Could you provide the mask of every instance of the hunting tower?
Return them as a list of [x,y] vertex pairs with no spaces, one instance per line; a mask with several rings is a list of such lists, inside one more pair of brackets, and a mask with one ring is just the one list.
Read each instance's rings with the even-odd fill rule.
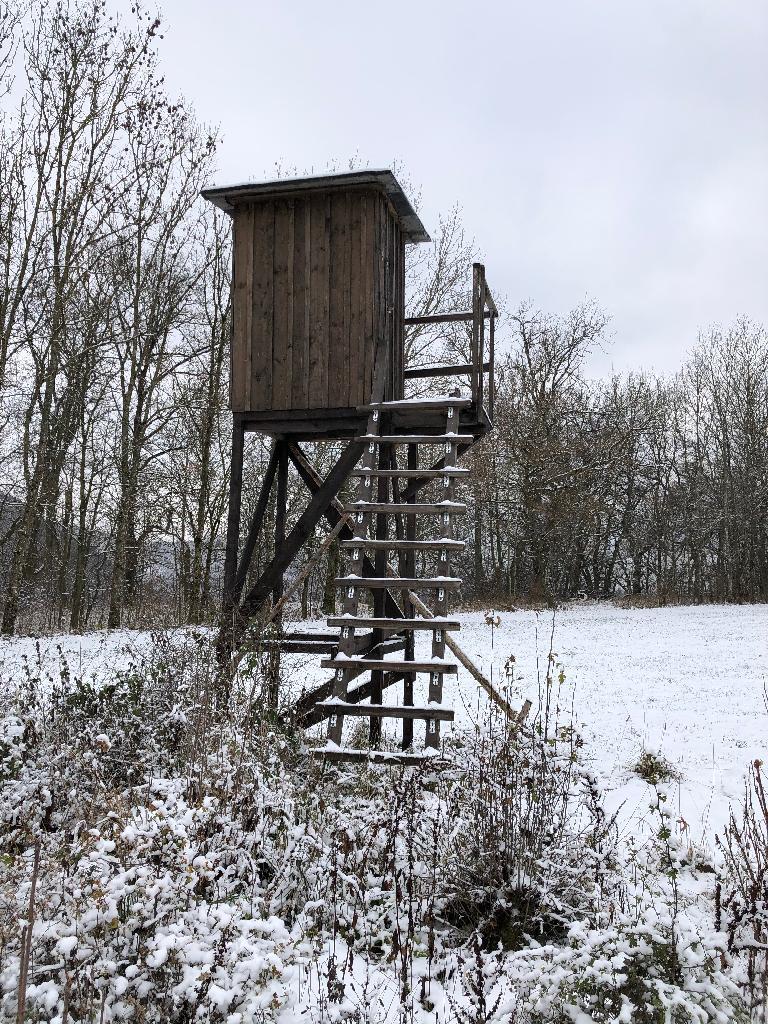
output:
[[[448,598],[462,583],[450,570],[451,555],[465,546],[454,534],[454,517],[466,507],[455,500],[456,482],[469,472],[458,464],[461,456],[492,427],[495,305],[481,264],[473,265],[471,310],[411,317],[405,315],[405,246],[430,239],[391,170],[366,171],[209,189],[202,195],[232,216],[233,228],[233,314],[230,394],[233,417],[233,442],[221,644],[228,653],[238,644],[248,619],[275,620],[284,606],[284,575],[323,516],[330,526],[323,549],[337,538],[349,560],[348,571],[338,577],[342,613],[327,620],[332,632],[287,632],[268,642],[282,651],[318,652],[331,675],[325,683],[300,697],[294,711],[304,726],[328,720],[327,743],[315,751],[328,759],[415,763],[440,752],[440,722],[453,720],[453,711],[443,704],[443,677],[457,674],[457,664],[446,657],[446,648],[459,650],[447,635],[460,625],[448,617]],[[405,366],[405,331],[458,323],[467,327],[469,361],[445,365]],[[252,430],[273,437],[271,456],[251,520],[241,539],[241,498],[244,434]],[[276,489],[275,555],[246,590],[249,570],[272,489]],[[288,463],[293,464],[312,496],[289,532],[285,531]],[[308,440],[347,441],[327,476],[319,475],[300,444]],[[368,717],[371,748],[356,749],[345,743],[345,718]],[[425,398],[406,397],[407,381],[441,378],[452,383]],[[401,750],[380,749],[382,719],[402,720]],[[414,721],[425,722],[424,750],[414,750]],[[357,482],[353,498],[342,504],[338,496],[351,477]],[[401,681],[400,700],[384,703],[384,693]],[[417,657],[416,636],[427,636],[428,650]]]

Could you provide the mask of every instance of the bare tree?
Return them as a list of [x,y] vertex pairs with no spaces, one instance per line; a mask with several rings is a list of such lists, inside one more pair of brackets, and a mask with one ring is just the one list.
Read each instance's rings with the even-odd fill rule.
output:
[[[4,336],[10,336],[19,326],[19,311],[23,312],[21,341],[29,383],[23,418],[22,464],[25,490],[22,514],[17,524],[3,611],[2,632],[13,632],[19,607],[21,584],[34,575],[37,561],[34,548],[42,517],[47,514],[49,527],[58,496],[61,471],[77,425],[76,407],[83,392],[78,353],[68,346],[75,333],[69,329],[84,278],[94,271],[108,235],[105,195],[120,195],[128,186],[131,170],[122,159],[119,141],[128,112],[139,97],[135,86],[151,62],[149,48],[157,23],[121,30],[98,0],[88,3],[39,8],[23,44],[28,83],[17,132],[25,156],[12,173],[22,197],[11,203],[13,223],[22,226],[22,240],[13,255],[14,282],[5,303]],[[26,201],[27,174],[34,177],[30,203]],[[30,256],[35,253],[35,274],[29,278]]]
[[212,592],[212,575],[217,544],[222,534],[227,498],[229,423],[227,411],[228,366],[231,309],[230,302],[230,223],[225,216],[208,208],[201,219],[205,232],[202,241],[205,271],[200,280],[195,298],[199,322],[192,331],[194,355],[173,382],[174,405],[178,412],[177,428],[183,444],[173,460],[176,478],[174,513],[170,518],[175,522],[180,554],[182,617],[197,623],[206,615],[216,614],[219,595]]
[[115,283],[117,329],[112,340],[116,373],[114,399],[117,421],[114,458],[117,472],[117,494],[114,511],[114,555],[109,601],[108,626],[120,625],[124,604],[134,604],[140,551],[147,535],[161,525],[150,515],[138,532],[139,488],[148,469],[178,443],[166,428],[175,415],[170,389],[171,380],[194,355],[183,336],[191,320],[194,295],[205,265],[194,257],[200,251],[194,240],[199,227],[193,209],[210,167],[216,141],[200,129],[183,103],[169,103],[155,82],[151,90],[129,123],[129,156],[133,174],[134,188],[113,204],[110,219],[117,240],[109,270]]

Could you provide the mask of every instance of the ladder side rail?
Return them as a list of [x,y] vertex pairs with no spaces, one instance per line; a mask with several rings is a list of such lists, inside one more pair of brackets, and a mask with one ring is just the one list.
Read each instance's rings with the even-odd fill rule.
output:
[[[355,674],[354,669],[337,668],[334,674],[332,696],[346,702],[348,686]],[[344,716],[340,711],[329,716],[327,738],[329,743],[342,746]],[[355,632],[353,626],[344,626],[340,628],[339,652],[349,658],[355,654]],[[357,615],[359,603],[360,589],[353,586],[346,586],[341,609],[344,615]],[[361,510],[354,513],[353,530],[353,540],[362,540],[367,537],[370,523],[370,514]],[[362,544],[351,552],[351,576],[362,576],[365,568],[365,553]],[[373,476],[361,476],[358,481],[356,497],[358,501],[371,501]],[[364,468],[374,468],[378,458],[376,442],[368,441],[362,461]],[[374,409],[369,416],[367,432],[371,435],[378,432],[380,425],[380,413]]]
[[[380,705],[383,700],[384,671],[374,667],[371,672],[372,691],[370,703]],[[375,539],[382,541],[388,539],[389,526],[387,512],[377,512],[375,516]],[[389,499],[390,479],[385,477],[371,478],[376,481],[377,502],[386,506]],[[371,716],[369,720],[369,740],[372,746],[380,742],[382,729],[382,719]],[[372,601],[374,617],[381,617],[384,612],[384,591],[373,591]],[[374,564],[377,575],[386,572],[387,559],[386,550],[376,549],[374,556]],[[388,468],[393,449],[385,445],[380,445],[378,451],[378,468]],[[381,430],[385,429],[381,424],[382,419],[386,420],[386,433],[390,432],[389,416],[380,414],[379,425]],[[375,642],[383,640],[383,633],[377,629],[373,629]]]
[[492,313],[489,322],[489,339],[488,382],[488,411],[489,419],[493,422],[494,417],[495,395],[495,328],[496,314]]
[[481,263],[473,263],[472,297],[472,310],[473,314],[472,325],[470,358],[471,366],[471,397],[476,409],[480,409],[482,372],[480,368],[481,358],[481,325],[483,321],[483,303],[482,288],[483,268]]
[[[401,564],[400,573],[406,577],[415,577],[416,551],[412,548],[400,552]],[[415,673],[405,673],[403,680],[403,705],[413,707],[414,699]],[[413,720],[405,718],[402,724],[402,749],[407,750],[413,745],[414,725]],[[419,468],[418,445],[412,444],[407,446],[407,469],[412,470]],[[417,533],[416,518],[413,514],[405,517],[405,540],[415,541]],[[411,631],[406,634],[406,647],[404,653],[404,660],[415,661],[415,633]],[[403,595],[404,616],[412,619],[415,613],[407,591]],[[406,502],[411,504],[415,503],[416,497],[415,491]],[[398,493],[398,501],[402,500],[402,493]]]
[[[429,703],[441,704],[443,697],[443,675],[436,672],[431,672],[429,683]],[[425,746],[438,750],[440,743],[440,719],[436,717],[427,721]],[[444,587],[436,591],[433,603],[433,614],[437,617],[443,618],[447,616],[448,588]],[[432,635],[431,653],[433,659],[445,659],[445,634],[443,630],[436,630]],[[447,546],[440,550],[437,577],[447,578],[451,576],[450,550]],[[441,516],[441,538],[447,540],[454,540],[453,521],[453,513],[447,509]],[[453,502],[455,487],[453,475],[445,475],[442,481],[442,501]],[[444,460],[446,468],[454,466],[457,459],[457,442],[448,440],[445,445],[445,453]],[[448,407],[446,435],[458,433],[458,411],[453,407]]]

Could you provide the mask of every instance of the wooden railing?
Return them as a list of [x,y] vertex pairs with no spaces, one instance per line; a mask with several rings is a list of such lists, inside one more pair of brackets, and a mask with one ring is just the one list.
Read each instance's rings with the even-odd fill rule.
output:
[[[469,377],[472,400],[478,412],[483,406],[485,394],[487,398],[489,419],[493,420],[494,388],[495,326],[498,311],[485,277],[485,267],[479,263],[473,263],[472,311],[406,317],[404,323],[409,326],[464,322],[471,323],[470,363],[416,366],[404,370],[405,379],[427,378],[460,375]],[[488,322],[486,359],[486,321]],[[487,373],[488,378],[487,385],[485,379]]]

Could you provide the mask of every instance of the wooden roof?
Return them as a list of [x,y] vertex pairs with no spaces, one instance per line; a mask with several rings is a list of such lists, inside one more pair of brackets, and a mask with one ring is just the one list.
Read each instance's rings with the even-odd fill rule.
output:
[[264,182],[246,183],[208,188],[202,191],[202,196],[230,215],[237,204],[253,199],[294,198],[320,191],[333,191],[366,186],[379,189],[387,195],[397,215],[406,241],[415,243],[430,241],[430,237],[391,170],[377,169],[299,178],[287,178]]

